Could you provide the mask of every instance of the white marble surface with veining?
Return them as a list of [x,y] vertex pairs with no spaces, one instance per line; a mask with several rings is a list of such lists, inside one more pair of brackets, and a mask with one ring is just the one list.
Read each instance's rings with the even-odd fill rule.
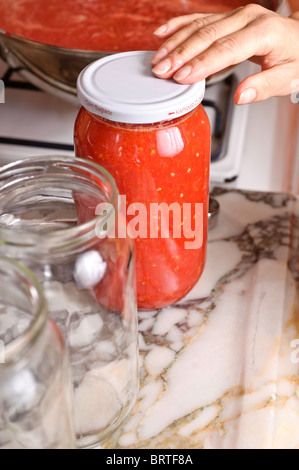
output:
[[213,193],[220,205],[220,214],[217,226],[209,232],[207,261],[203,276],[189,295],[175,306],[157,311],[139,313],[140,365],[141,375],[140,390],[135,408],[127,421],[102,447],[113,449],[126,448],[173,449],[205,448],[209,449],[232,448],[299,448],[299,317],[298,294],[299,272],[299,204],[295,197],[281,194],[227,191],[215,188]]

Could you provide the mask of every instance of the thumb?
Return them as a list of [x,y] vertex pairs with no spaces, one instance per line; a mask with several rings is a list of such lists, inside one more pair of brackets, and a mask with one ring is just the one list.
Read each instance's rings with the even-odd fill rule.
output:
[[[291,93],[292,89],[291,87],[292,79],[287,77],[290,75],[283,65],[278,65],[250,76],[243,80],[237,87],[234,97],[234,102],[239,105],[243,105],[255,102],[262,101],[274,96],[283,96]],[[287,67],[291,67],[289,63]]]

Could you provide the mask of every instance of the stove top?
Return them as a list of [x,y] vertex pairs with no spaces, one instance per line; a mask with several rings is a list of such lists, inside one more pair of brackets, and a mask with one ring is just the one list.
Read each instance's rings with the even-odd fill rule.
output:
[[[73,129],[75,120],[79,107],[66,102],[59,98],[40,90],[22,78],[18,69],[13,70],[0,60],[0,76],[5,86],[5,103],[0,106],[0,164],[4,164],[18,159],[36,155],[59,154],[74,155],[73,138]],[[247,118],[247,107],[238,107],[233,104],[232,97],[237,84],[247,70],[246,64],[242,64],[235,72],[224,80],[216,84],[207,86],[203,104],[210,120],[212,133],[211,168],[211,182],[218,183],[230,182],[237,178],[241,163]]]

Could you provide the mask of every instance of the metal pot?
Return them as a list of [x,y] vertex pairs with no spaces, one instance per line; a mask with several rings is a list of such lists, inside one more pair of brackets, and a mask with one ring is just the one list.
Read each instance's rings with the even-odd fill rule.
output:
[[[81,50],[54,46],[31,40],[15,35],[7,35],[6,32],[0,29],[0,53],[3,58],[11,67],[15,68],[29,81],[40,88],[63,98],[73,103],[77,102],[76,97],[76,81],[78,76],[82,69],[90,63],[109,54],[113,54],[109,52]],[[258,3],[271,10],[280,11],[284,0],[261,0]],[[222,79],[230,73],[233,67],[230,68],[216,74],[209,78],[209,82],[213,83]]]

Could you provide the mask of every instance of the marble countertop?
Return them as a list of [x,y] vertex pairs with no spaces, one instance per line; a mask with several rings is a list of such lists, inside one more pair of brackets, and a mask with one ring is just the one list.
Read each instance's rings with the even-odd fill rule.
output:
[[177,449],[206,448],[210,449],[235,448],[299,448],[299,299],[298,294],[299,272],[299,204],[295,197],[283,194],[247,192],[214,188],[213,193],[220,205],[218,225],[209,232],[207,261],[203,276],[186,298],[175,306],[157,311],[139,312],[141,382],[137,403],[128,420],[102,447],[110,449]]

